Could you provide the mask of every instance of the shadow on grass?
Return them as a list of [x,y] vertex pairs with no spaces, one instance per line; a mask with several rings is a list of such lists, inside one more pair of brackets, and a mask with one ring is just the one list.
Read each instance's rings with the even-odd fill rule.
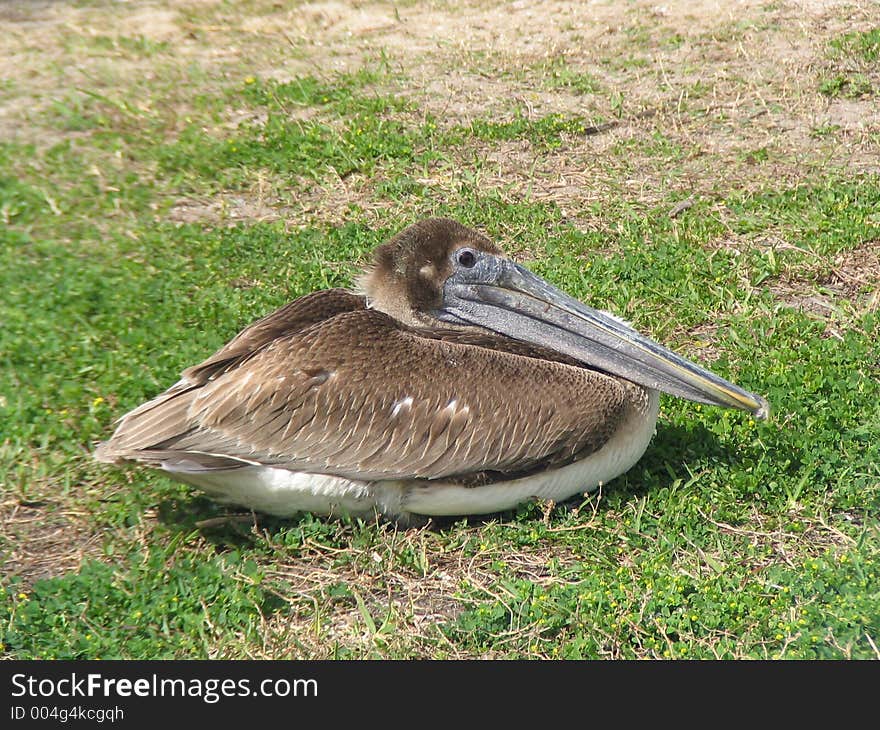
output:
[[198,531],[205,540],[219,550],[230,549],[247,546],[253,542],[252,527],[262,521],[261,516],[241,510],[231,510],[194,490],[192,497],[166,499],[160,502],[157,509],[157,521],[173,534],[190,534]]
[[665,486],[675,478],[685,478],[700,464],[723,463],[734,463],[741,458],[743,452],[730,448],[729,444],[719,441],[718,436],[700,423],[684,425],[660,424],[654,437],[641,460],[631,470],[631,474],[641,473],[643,477],[638,484],[633,477],[629,478],[628,488],[632,493],[642,495],[654,488]]
[[161,501],[157,508],[157,520],[172,534],[190,534],[197,531],[203,539],[219,551],[233,550],[256,546],[260,535],[271,538],[282,533],[297,532],[308,534],[336,531],[347,522],[356,523],[352,518],[333,519],[315,516],[304,512],[288,518],[281,518],[231,505],[223,505],[202,494],[193,486],[191,497],[171,498]]

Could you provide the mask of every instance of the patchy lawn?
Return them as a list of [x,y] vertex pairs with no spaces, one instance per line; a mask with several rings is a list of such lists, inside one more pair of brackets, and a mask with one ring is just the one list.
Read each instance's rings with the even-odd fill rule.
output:
[[[0,421],[0,653],[6,657],[443,658],[880,658],[880,325],[880,13],[865,3],[742,0],[720,14],[716,2],[544,2],[320,3],[92,1],[0,5]],[[280,521],[225,508],[156,474],[103,467],[88,456],[119,415],[158,392],[254,318],[314,288],[347,285],[374,245],[424,215],[451,215],[486,232],[517,258],[585,302],[623,315],[647,332],[772,401],[771,421],[664,398],[656,437],[641,462],[594,497],[559,506],[535,504],[485,519],[435,521],[421,529],[309,516]]]

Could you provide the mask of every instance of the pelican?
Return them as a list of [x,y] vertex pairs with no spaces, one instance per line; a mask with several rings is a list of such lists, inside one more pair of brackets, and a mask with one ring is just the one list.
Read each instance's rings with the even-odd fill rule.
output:
[[355,291],[328,289],[303,296],[251,324],[205,361],[183,371],[180,381],[122,417],[112,437],[97,447],[95,457],[102,462],[143,464],[203,490],[217,500],[284,517],[303,511],[328,515],[382,516],[404,522],[434,516],[459,516],[502,512],[530,499],[558,502],[593,490],[631,468],[643,455],[655,431],[660,391],[697,402],[745,410],[761,420],[769,414],[767,401],[685,359],[638,332],[616,316],[586,306],[507,257],[487,237],[450,219],[428,219],[410,226],[378,247]]

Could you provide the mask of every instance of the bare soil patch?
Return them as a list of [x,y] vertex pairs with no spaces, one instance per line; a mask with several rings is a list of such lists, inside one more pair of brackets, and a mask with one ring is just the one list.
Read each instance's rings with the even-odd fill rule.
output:
[[53,577],[78,570],[85,558],[100,556],[103,536],[90,522],[88,515],[70,510],[47,501],[37,501],[22,503],[8,496],[0,505],[0,534],[5,545],[0,551],[3,555],[3,571],[21,577],[25,585],[30,585],[36,580]]
[[880,241],[875,239],[866,242],[848,251],[838,254],[831,261],[818,260],[812,268],[813,278],[808,278],[804,275],[784,275],[770,284],[770,290],[781,303],[820,319],[839,319],[842,307],[848,302],[858,311],[876,311],[880,302]]
[[[423,646],[427,656],[439,647],[455,659],[458,653],[438,629],[461,615],[472,603],[462,596],[465,590],[504,601],[505,590],[498,584],[498,560],[504,561],[504,574],[507,580],[526,579],[538,585],[559,584],[559,578],[547,567],[552,560],[557,566],[576,561],[576,556],[563,549],[539,547],[501,555],[489,548],[467,558],[461,551],[446,552],[431,543],[430,532],[390,534],[381,549],[345,549],[345,563],[340,565],[338,551],[311,542],[295,562],[266,567],[266,586],[288,604],[288,610],[277,613],[268,621],[263,658],[291,658],[292,647],[298,657],[329,658],[340,651],[349,651],[358,656],[384,656],[405,640],[408,647]],[[422,545],[425,562],[420,567],[402,568],[394,552],[403,543]],[[357,596],[333,594],[336,586],[356,587]],[[377,631],[370,632],[369,620]]]

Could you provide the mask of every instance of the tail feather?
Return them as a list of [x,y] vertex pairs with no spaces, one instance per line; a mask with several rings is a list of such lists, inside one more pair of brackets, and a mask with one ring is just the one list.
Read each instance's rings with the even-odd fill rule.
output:
[[162,394],[132,410],[121,418],[114,433],[110,439],[99,444],[94,453],[94,458],[105,463],[120,463],[131,460],[140,461],[140,456],[143,452],[167,445],[190,432],[191,428],[187,414],[196,390],[200,387],[184,381],[180,381]]

